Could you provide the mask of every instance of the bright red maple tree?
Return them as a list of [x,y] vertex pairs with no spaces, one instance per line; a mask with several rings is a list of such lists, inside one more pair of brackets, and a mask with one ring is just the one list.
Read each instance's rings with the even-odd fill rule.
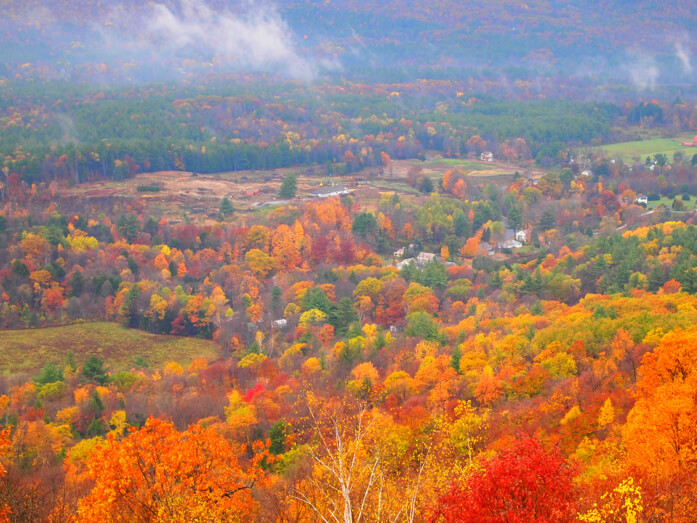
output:
[[449,523],[490,522],[488,523],[559,522],[573,520],[576,513],[574,487],[572,481],[574,471],[555,447],[548,451],[538,439],[526,436],[515,441],[513,446],[486,462],[482,471],[474,474],[463,483],[454,483],[448,492],[439,498],[431,519],[432,522]]

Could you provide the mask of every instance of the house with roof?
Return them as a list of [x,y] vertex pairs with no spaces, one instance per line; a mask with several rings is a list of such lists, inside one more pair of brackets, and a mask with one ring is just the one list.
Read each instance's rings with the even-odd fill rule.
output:
[[507,240],[501,241],[498,245],[500,249],[517,249],[522,247],[523,245],[521,242],[515,239],[509,239]]
[[310,194],[312,197],[321,198],[325,198],[338,196],[342,196],[350,194],[350,192],[345,186],[340,184],[325,186],[317,189]]
[[520,248],[524,245],[518,238],[515,230],[511,228],[506,228],[501,239],[497,243],[497,249],[515,249]]
[[418,269],[423,269],[427,264],[436,260],[437,258],[436,254],[432,253],[424,252],[420,252],[416,257],[404,259],[396,264],[396,267],[400,270],[406,266],[410,264],[414,264]]
[[410,264],[416,264],[416,262],[414,258],[408,258],[401,261],[396,264],[397,269],[401,270],[405,267]]
[[276,320],[272,322],[272,328],[275,329],[282,329],[286,327],[287,325],[287,320],[283,318]]
[[404,256],[411,255],[416,250],[418,246],[413,243],[401,248],[394,252],[393,255],[396,258],[403,258]]
[[489,162],[493,162],[494,158],[494,157],[493,153],[489,151],[486,151],[481,153],[480,158],[481,161]]
[[529,229],[525,230],[520,230],[516,231],[515,235],[515,239],[520,242],[523,243],[527,243],[531,240],[532,236],[532,231]]
[[648,198],[646,195],[642,194],[638,194],[636,198],[636,203],[640,205],[642,204],[647,205],[648,203]]
[[423,268],[427,264],[435,260],[437,256],[433,253],[421,252],[415,258],[417,265]]

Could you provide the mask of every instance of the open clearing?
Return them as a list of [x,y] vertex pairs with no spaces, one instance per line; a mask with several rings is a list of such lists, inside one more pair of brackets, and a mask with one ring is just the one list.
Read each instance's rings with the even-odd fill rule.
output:
[[434,157],[424,161],[416,160],[411,160],[395,161],[394,163],[398,165],[403,164],[408,167],[419,167],[427,174],[437,174],[440,178],[447,170],[456,169],[460,169],[466,172],[470,177],[482,177],[513,176],[516,171],[530,175],[535,178],[542,176],[546,172],[538,168],[532,169],[497,161],[492,162],[488,162],[477,160],[458,158],[444,158]]
[[[396,192],[405,197],[419,198],[419,192],[406,183],[409,170],[418,168],[436,183],[450,169],[462,169],[471,177],[495,183],[508,184],[516,171],[538,179],[546,171],[497,162],[491,163],[467,159],[447,159],[432,157],[427,160],[393,160],[388,167],[372,166],[344,176],[329,176],[323,166],[286,168],[263,171],[243,171],[208,174],[168,171],[137,174],[134,178],[116,181],[103,181],[86,183],[63,189],[60,195],[66,199],[66,205],[80,204],[89,206],[91,202],[100,208],[111,205],[116,209],[122,209],[124,203],[140,201],[154,217],[165,217],[173,224],[184,222],[203,224],[216,222],[221,198],[228,198],[235,209],[237,220],[249,212],[256,214],[271,205],[288,203],[277,196],[283,178],[290,173],[297,178],[297,200],[307,200],[312,197],[311,193],[323,185],[343,184],[358,196],[365,189],[370,189],[370,198],[379,201],[380,193]],[[138,190],[144,187],[152,190]],[[368,208],[371,202],[365,202]]]
[[116,323],[102,322],[92,322],[58,327],[24,330],[10,330],[0,331],[0,373],[35,373],[48,362],[63,364],[68,351],[72,351],[79,365],[93,354],[105,361],[111,371],[123,370],[133,368],[135,356],[143,356],[150,366],[158,367],[169,361],[176,361],[183,365],[187,365],[196,358],[203,357],[212,360],[218,358],[218,349],[212,341],[194,338],[156,335],[137,330],[126,328]]
[[641,161],[645,160],[647,156],[651,156],[661,153],[667,155],[668,159],[672,161],[673,155],[677,152],[681,152],[685,155],[691,155],[697,153],[697,149],[680,145],[682,141],[692,142],[695,133],[691,133],[672,138],[657,138],[606,145],[601,147],[611,158],[620,158],[625,162],[630,162],[637,158]]
[[[673,199],[662,196],[659,201],[649,201],[647,207],[648,210],[651,210],[655,208],[660,205],[664,205],[670,209],[672,208]],[[692,199],[691,201],[683,201],[684,206],[686,210],[691,210],[695,209],[696,200]],[[681,195],[677,195],[676,198],[681,201]]]

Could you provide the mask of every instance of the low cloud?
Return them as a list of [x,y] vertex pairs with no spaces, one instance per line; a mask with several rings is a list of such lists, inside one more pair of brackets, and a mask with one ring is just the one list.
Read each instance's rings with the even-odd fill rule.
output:
[[60,140],[61,145],[75,145],[79,144],[78,134],[74,123],[72,119],[68,114],[56,113],[53,116],[62,133]]
[[628,73],[631,81],[635,88],[642,90],[654,90],[660,76],[660,71],[654,56],[649,55],[636,51],[632,52],[633,58],[626,64],[624,68]]
[[692,73],[693,67],[691,61],[691,54],[689,48],[681,41],[675,41],[674,44],[675,53],[679,60],[685,73]]
[[212,9],[202,0],[181,0],[176,8],[157,3],[150,4],[141,15],[139,36],[128,45],[132,48],[143,48],[147,51],[165,57],[169,56],[195,59],[199,61],[208,61],[217,66],[239,69],[255,70],[285,74],[295,78],[309,80],[317,74],[317,66],[300,55],[294,43],[292,31],[273,6],[247,3],[237,12]]
[[313,51],[299,48],[295,35],[276,7],[265,1],[244,0],[230,3],[228,7],[214,8],[204,0],[148,0],[139,5],[126,5],[116,0],[110,6],[99,13],[97,19],[78,21],[84,30],[77,32],[60,19],[53,8],[44,6],[23,10],[10,20],[0,20],[0,29],[9,30],[14,26],[38,29],[56,52],[66,52],[71,55],[71,63],[96,62],[108,65],[131,64],[125,74],[152,78],[196,71],[203,68],[216,71],[266,72],[303,80],[313,80],[320,72],[341,68],[333,59],[316,56]]

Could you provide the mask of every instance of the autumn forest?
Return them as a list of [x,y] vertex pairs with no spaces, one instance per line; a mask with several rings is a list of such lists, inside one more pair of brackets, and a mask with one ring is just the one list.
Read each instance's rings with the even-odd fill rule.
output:
[[12,522],[530,522],[690,522],[697,511],[697,86],[692,67],[691,14],[673,6],[642,20],[631,3],[463,2],[284,1],[276,5],[191,0],[156,2],[0,2],[0,326],[0,521]]

